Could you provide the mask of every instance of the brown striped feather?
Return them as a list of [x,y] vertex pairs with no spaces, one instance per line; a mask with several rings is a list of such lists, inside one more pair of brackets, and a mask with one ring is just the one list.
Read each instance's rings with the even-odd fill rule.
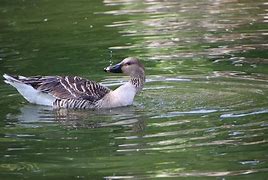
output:
[[34,88],[39,90],[42,92],[44,92],[52,95],[58,99],[67,99],[86,100],[92,102],[98,101],[99,100],[105,96],[111,90],[93,81],[88,80],[80,77],[74,76],[62,76],[64,77],[58,76],[35,76],[33,77],[28,77],[24,79],[19,79],[24,83],[30,85]]

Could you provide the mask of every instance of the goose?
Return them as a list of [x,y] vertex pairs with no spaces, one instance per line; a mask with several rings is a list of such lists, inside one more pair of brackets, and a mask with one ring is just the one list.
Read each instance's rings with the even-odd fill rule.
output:
[[105,72],[116,73],[122,73],[129,76],[130,80],[114,90],[112,90],[94,81],[89,80],[76,76],[31,76],[33,77],[16,76],[4,74],[5,82],[6,83],[16,88],[19,93],[29,102],[35,104],[48,106],[52,106],[54,108],[87,109],[93,109],[112,108],[132,105],[135,95],[141,91],[145,82],[145,71],[144,67],[138,59],[134,57],[129,57],[122,60],[120,63],[103,68]]

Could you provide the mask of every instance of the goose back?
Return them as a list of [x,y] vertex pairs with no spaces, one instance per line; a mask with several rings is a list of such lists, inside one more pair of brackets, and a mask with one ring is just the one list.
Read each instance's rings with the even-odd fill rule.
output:
[[60,99],[65,99],[86,100],[92,102],[98,101],[99,100],[105,96],[111,90],[103,86],[98,83],[76,76],[35,76],[33,77],[21,77],[23,78],[17,77],[12,77],[14,78],[25,84],[30,85],[35,89],[41,91],[41,92],[50,94],[54,96],[55,98]]

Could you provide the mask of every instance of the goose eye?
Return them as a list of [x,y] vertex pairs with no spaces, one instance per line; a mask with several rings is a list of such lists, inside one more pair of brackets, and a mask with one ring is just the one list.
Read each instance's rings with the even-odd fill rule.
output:
[[125,65],[132,65],[130,64],[132,63],[129,62],[125,63]]

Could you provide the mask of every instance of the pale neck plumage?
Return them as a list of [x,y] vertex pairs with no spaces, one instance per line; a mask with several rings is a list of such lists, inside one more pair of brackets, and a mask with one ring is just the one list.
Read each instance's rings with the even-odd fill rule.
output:
[[136,93],[139,93],[142,89],[144,85],[145,81],[145,77],[144,73],[141,74],[133,76],[130,77],[132,78],[128,81],[136,88]]
[[129,81],[136,89],[138,94],[141,91],[144,85],[145,81],[145,75],[144,68],[139,68],[137,69],[136,69],[129,74],[130,78],[130,81]]
[[110,108],[124,106],[132,105],[135,95],[141,91],[144,85],[145,81],[145,77],[144,73],[143,73],[134,76],[132,75],[130,80],[113,91],[112,91],[109,93],[99,102],[98,107],[103,108]]

